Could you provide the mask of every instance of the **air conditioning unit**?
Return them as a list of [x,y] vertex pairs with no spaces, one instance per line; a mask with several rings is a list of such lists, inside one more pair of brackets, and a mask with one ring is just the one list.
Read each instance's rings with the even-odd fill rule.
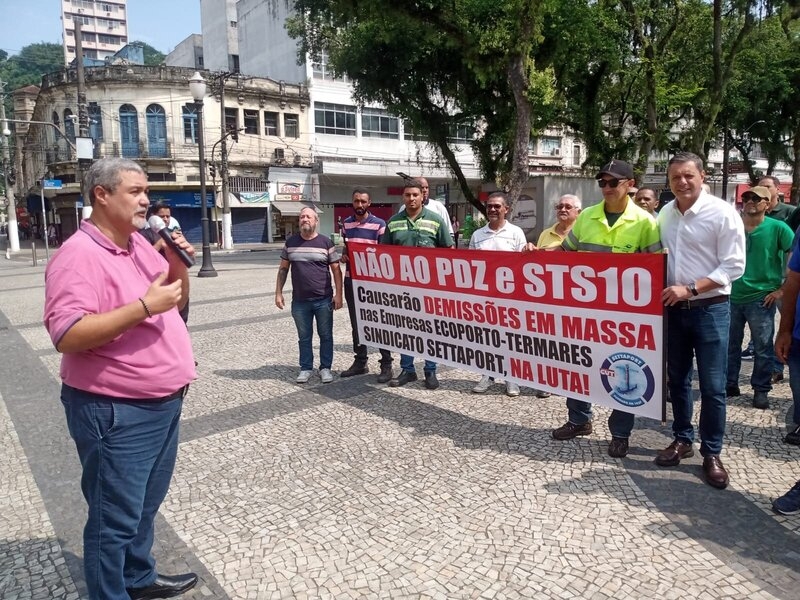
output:
[[84,10],[84,9],[79,8],[78,10],[77,8],[77,13],[79,14],[83,14]]
[[551,152],[551,155],[554,156],[560,156],[561,154],[561,149],[559,148],[553,148]]
[[285,160],[285,153],[284,149],[280,148],[275,148],[273,154],[273,158],[277,161],[281,161]]

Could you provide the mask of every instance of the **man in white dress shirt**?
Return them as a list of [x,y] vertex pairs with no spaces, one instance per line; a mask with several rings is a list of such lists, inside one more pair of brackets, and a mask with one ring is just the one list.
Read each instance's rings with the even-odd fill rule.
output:
[[[472,233],[469,243],[469,249],[474,250],[505,251],[519,252],[526,249],[526,238],[522,229],[506,220],[510,207],[506,194],[500,191],[490,193],[486,203],[488,224]],[[472,390],[476,393],[482,393],[487,391],[494,380],[486,374]],[[520,394],[519,386],[512,382],[506,381],[506,395],[514,397]]]
[[729,477],[720,459],[726,421],[726,391],[727,351],[729,336],[731,282],[742,276],[745,264],[745,237],[743,223],[733,206],[701,189],[705,175],[701,158],[689,152],[678,152],[668,163],[668,180],[675,198],[660,211],[658,218],[662,243],[668,252],[667,287],[661,292],[668,320],[667,339],[667,366],[669,394],[673,408],[673,442],[665,449],[658,452],[655,461],[660,466],[676,466],[684,458],[693,456],[694,429],[692,424],[693,402],[691,391],[693,357],[697,358],[697,367],[701,400],[701,412],[699,421],[700,451],[703,458],[703,471],[708,484],[721,490],[728,485]]

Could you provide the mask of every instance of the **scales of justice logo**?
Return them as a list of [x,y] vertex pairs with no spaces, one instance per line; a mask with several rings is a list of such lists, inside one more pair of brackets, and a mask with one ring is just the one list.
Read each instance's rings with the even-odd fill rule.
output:
[[606,391],[614,400],[627,407],[636,407],[644,405],[652,399],[655,389],[655,380],[652,370],[640,357],[626,352],[620,352],[612,355],[605,359],[600,368],[601,381]]

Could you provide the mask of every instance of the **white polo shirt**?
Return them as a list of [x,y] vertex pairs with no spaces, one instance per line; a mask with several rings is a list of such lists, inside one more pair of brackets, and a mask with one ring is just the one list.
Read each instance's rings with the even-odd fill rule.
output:
[[522,251],[526,244],[526,238],[522,229],[518,226],[506,221],[504,225],[497,230],[493,230],[488,224],[474,232],[470,239],[469,248],[480,250]]

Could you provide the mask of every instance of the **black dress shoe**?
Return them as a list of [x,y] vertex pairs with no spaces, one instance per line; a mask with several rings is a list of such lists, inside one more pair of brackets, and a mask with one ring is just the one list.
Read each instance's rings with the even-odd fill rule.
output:
[[432,390],[438,388],[440,384],[437,377],[435,372],[431,371],[427,371],[424,375],[425,381],[425,387]]
[[402,371],[396,380],[395,378],[389,382],[389,387],[399,387],[418,380],[417,372],[411,371]]
[[380,373],[376,380],[379,383],[386,383],[392,380],[393,376],[393,371],[391,365],[382,365],[380,369]]
[[344,378],[349,377],[365,374],[369,372],[367,365],[363,363],[358,361],[354,361],[350,367],[346,370],[340,373],[340,377]]
[[158,574],[156,580],[149,586],[142,588],[128,588],[126,590],[132,600],[141,600],[167,598],[174,597],[180,595],[194,587],[198,581],[197,575],[193,573],[187,573],[185,574],[171,576]]
[[720,489],[724,489],[729,484],[729,477],[719,457],[715,455],[710,456],[705,456],[703,463],[703,470],[705,474],[707,483],[713,487]]
[[740,388],[736,385],[727,385],[726,388],[726,397],[737,397],[741,396]]
[[655,459],[655,463],[660,466],[677,466],[683,458],[688,458],[694,455],[692,444],[676,440],[666,448],[658,452]]

